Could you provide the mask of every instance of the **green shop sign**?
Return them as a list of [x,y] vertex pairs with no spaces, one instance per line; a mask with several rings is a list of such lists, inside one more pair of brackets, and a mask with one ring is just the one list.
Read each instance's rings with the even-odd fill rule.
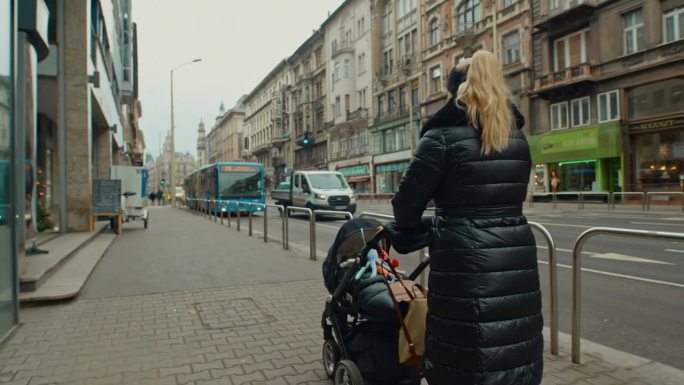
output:
[[368,165],[360,165],[356,166],[339,168],[337,171],[341,173],[346,177],[365,176],[369,175],[369,169]]
[[528,137],[533,163],[550,163],[583,159],[592,159],[621,157],[621,143],[620,124],[616,122],[585,128],[550,132],[543,134]]
[[409,163],[408,161],[404,161],[406,162],[391,163],[387,164],[377,165],[375,169],[376,170],[376,174],[381,174],[391,172],[398,172],[403,171],[408,167]]

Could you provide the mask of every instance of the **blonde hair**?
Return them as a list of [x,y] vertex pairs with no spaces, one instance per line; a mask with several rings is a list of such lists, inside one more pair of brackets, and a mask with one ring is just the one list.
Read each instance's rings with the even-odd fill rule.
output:
[[493,151],[500,152],[508,147],[509,137],[514,124],[514,119],[509,105],[510,93],[505,81],[497,59],[491,52],[479,50],[469,59],[458,64],[457,69],[467,72],[467,78],[459,87],[456,93],[456,104],[465,107],[469,122],[475,127],[482,130],[482,139],[481,155],[487,155]]

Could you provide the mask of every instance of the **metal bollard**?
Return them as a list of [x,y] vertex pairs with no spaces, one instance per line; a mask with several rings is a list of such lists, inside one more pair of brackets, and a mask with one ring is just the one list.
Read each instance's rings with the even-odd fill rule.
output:
[[220,224],[223,225],[224,219],[223,220],[224,214],[224,207],[225,207],[223,202],[221,199],[220,216]]
[[214,206],[213,204],[214,210],[214,222],[218,222],[218,211],[217,200],[214,200]]
[[316,215],[315,211],[312,210],[310,214],[310,248],[311,252],[310,252],[312,261],[317,259],[316,240]]
[[229,229],[231,227],[232,207],[232,202],[230,201],[228,201],[228,207],[227,211],[228,225]]
[[237,216],[236,215],[237,230],[238,232],[241,231],[241,220],[240,222],[241,216],[241,211],[240,202],[235,202],[237,203],[236,207],[237,206],[236,210]]
[[248,234],[249,236],[253,236],[253,213],[252,209],[253,205],[254,204],[250,203],[248,205],[248,227],[249,229]]
[[267,243],[268,241],[268,230],[267,223],[268,219],[267,212],[267,205],[264,205],[263,216],[264,227],[263,231],[264,235],[264,242]]

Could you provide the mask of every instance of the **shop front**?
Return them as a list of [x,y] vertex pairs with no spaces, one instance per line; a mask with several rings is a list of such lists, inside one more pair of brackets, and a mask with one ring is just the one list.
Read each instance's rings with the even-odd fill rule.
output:
[[684,191],[684,114],[668,118],[630,123],[629,128],[631,148],[633,163],[633,172],[636,191]]
[[358,194],[367,194],[371,193],[371,186],[370,164],[364,164],[353,166],[336,168],[337,170],[343,174],[351,188]]
[[684,77],[678,76],[640,85],[627,90],[628,121],[626,124],[629,137],[630,171],[628,179],[631,189],[638,191],[684,191]]
[[623,191],[623,175],[620,126],[618,122],[614,122],[591,127],[571,130],[555,131],[529,137],[529,142],[532,156],[534,175],[533,184],[533,191],[539,193],[556,191],[561,192],[606,192]]
[[379,194],[392,194],[398,191],[399,185],[404,172],[407,169],[410,162],[410,150],[406,150],[397,153],[384,155],[376,156],[374,160],[375,166],[376,192]]

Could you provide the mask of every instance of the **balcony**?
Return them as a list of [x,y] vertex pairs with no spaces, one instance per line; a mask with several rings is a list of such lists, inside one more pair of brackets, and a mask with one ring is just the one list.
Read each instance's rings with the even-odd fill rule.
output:
[[573,67],[569,67],[560,71],[548,73],[535,79],[534,91],[543,98],[550,98],[562,93],[573,93],[582,94],[586,93],[586,88],[593,86],[596,80],[594,71],[589,63],[584,63]]
[[275,167],[286,165],[286,162],[284,157],[280,156],[276,156],[272,158],[272,162],[271,164]]
[[540,14],[533,22],[533,27],[545,31],[553,30],[555,32],[561,32],[556,30],[560,28],[564,31],[574,29],[578,23],[587,23],[597,6],[597,0],[558,0],[558,6],[552,9],[543,8]]
[[335,120],[333,119],[334,120],[324,122],[323,127],[323,129],[329,129],[335,126]]
[[368,116],[368,109],[362,108],[360,108],[354,111],[348,112],[347,112],[346,116],[346,120],[349,121],[356,120],[354,119],[367,118]]
[[403,109],[398,109],[391,112],[385,113],[377,113],[374,122],[375,126],[376,125],[384,123],[402,118],[409,116],[409,111],[407,107]]
[[343,53],[353,53],[354,51],[354,46],[352,42],[348,41],[341,41],[343,42],[339,42],[332,47],[332,57],[333,59],[339,55]]

